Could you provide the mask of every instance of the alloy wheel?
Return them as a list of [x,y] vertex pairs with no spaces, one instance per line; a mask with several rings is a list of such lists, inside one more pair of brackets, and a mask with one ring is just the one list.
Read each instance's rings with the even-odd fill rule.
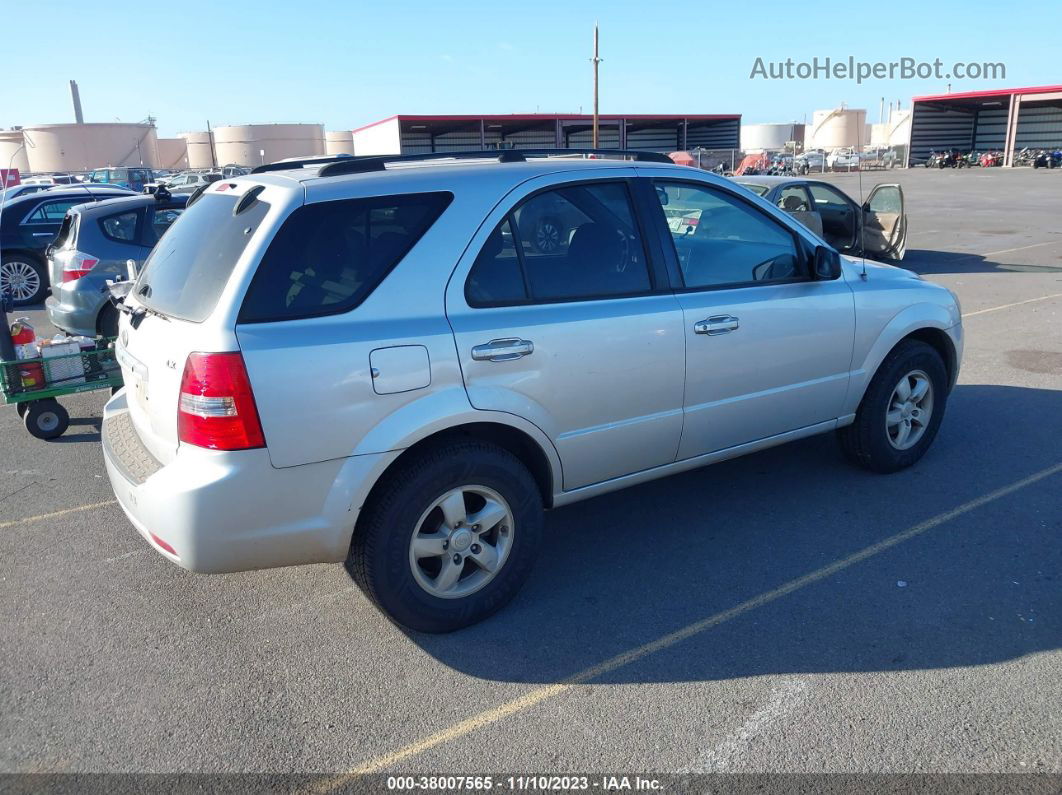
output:
[[903,376],[894,388],[889,402],[885,420],[887,436],[891,445],[897,450],[907,450],[915,446],[923,437],[931,419],[933,408],[933,386],[929,377],[923,370],[914,370]]
[[19,260],[10,260],[0,264],[0,292],[5,293],[15,300],[20,301],[25,301],[37,295],[41,287],[41,281],[38,272],[30,263]]
[[433,596],[446,599],[462,598],[480,590],[493,580],[505,564],[512,548],[514,525],[512,511],[505,499],[494,490],[478,485],[467,485],[450,490],[434,501],[419,519],[410,540],[409,561],[414,578],[420,587]]

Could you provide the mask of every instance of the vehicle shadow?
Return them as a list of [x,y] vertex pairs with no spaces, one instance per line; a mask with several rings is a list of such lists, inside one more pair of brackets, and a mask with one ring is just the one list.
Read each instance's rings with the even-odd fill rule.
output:
[[[479,678],[512,682],[554,682],[762,595],[951,510],[1062,461],[1056,441],[1062,433],[1059,391],[973,384],[953,391],[940,435],[922,463],[889,477],[864,472],[843,462],[830,436],[819,437],[608,495],[549,513],[540,558],[528,584],[510,606],[482,624],[448,635],[411,634],[413,640],[442,663]],[[621,683],[714,680],[774,674],[932,669],[990,664],[1062,647],[1062,518],[1058,505],[1062,474],[1058,473],[949,519],[921,533],[594,680]]]
[[994,260],[978,254],[922,249],[908,249],[903,260],[894,264],[920,274],[954,274],[1000,272],[1028,272],[1045,273],[1062,272],[1062,266],[1007,263]]

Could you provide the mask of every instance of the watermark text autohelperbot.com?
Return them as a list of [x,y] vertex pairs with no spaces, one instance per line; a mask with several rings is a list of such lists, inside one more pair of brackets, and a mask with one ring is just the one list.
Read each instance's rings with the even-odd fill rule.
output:
[[1006,65],[1001,62],[957,62],[946,64],[938,58],[928,62],[909,57],[902,57],[894,61],[878,62],[859,61],[853,56],[839,59],[814,57],[810,60],[800,61],[789,58],[782,60],[767,60],[758,56],[754,62],[748,78],[770,80],[853,80],[858,83],[873,79],[878,80],[910,80],[914,79],[959,80],[969,79],[988,80],[1006,80]]

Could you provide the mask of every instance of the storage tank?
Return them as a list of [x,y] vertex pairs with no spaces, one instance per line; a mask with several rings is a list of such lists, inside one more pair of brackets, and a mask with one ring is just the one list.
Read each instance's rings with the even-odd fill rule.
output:
[[866,144],[866,109],[852,109],[842,106],[834,109],[814,111],[812,124],[807,132],[806,148],[829,150],[843,148],[860,148]]
[[187,153],[187,141],[183,138],[159,138],[157,142],[159,151],[159,167],[164,169],[181,170],[189,168]]
[[179,133],[179,137],[186,141],[186,155],[189,169],[199,169],[210,168],[217,165],[214,158],[211,137],[211,133],[203,131]]
[[796,123],[767,123],[742,125],[740,132],[740,148],[747,152],[752,151],[775,150],[783,149],[788,142],[792,141],[803,142],[804,136],[804,125]]
[[890,147],[906,145],[909,141],[911,128],[911,110],[891,110],[888,121],[882,123],[874,124],[870,144],[876,147]]
[[0,134],[0,169],[6,169],[11,168],[19,170],[20,174],[26,174],[29,170],[28,157],[24,148],[19,151],[24,142],[22,130],[2,130]]
[[30,170],[36,172],[85,171],[104,166],[133,166],[158,167],[159,158],[155,125],[128,123],[85,123],[41,125],[24,128],[23,134],[27,142],[27,152]]
[[235,164],[251,167],[295,157],[323,155],[325,150],[323,124],[252,124],[216,127],[214,131],[216,157],[219,164]]
[[342,130],[338,131],[327,131],[325,134],[325,153],[329,155],[354,154],[353,134],[351,130]]

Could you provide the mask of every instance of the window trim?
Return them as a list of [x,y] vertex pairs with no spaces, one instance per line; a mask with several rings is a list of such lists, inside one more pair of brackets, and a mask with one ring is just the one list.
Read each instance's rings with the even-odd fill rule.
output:
[[[592,301],[619,300],[657,295],[669,291],[670,287],[663,268],[658,260],[659,252],[651,244],[650,231],[639,196],[637,185],[639,178],[625,175],[618,177],[598,177],[559,182],[541,187],[518,199],[491,228],[487,237],[508,220],[512,232],[527,298],[520,301],[474,302],[469,293],[470,280],[477,260],[485,245],[486,239],[479,247],[465,276],[462,293],[467,306],[472,309],[486,309],[528,306],[542,306]],[[531,294],[530,284],[524,265],[524,254],[518,226],[512,216],[517,209],[539,195],[568,188],[603,184],[620,184],[626,189],[631,215],[640,239],[651,289],[634,293],[588,295],[584,296],[535,299]]]
[[[39,211],[43,211],[45,207],[60,204],[68,200],[66,199],[54,199],[52,200],[45,200],[34,206],[24,218],[20,225],[50,225],[62,223],[62,217],[57,221],[49,220],[46,218],[36,221],[30,219]],[[64,216],[70,209],[83,203],[88,203],[95,200],[90,199],[83,202],[74,200],[73,203],[64,210]]]
[[[115,243],[136,246],[140,245],[145,208],[133,208],[128,210],[120,211],[108,214],[97,219],[97,224],[101,234],[108,240]],[[125,239],[114,236],[107,232],[104,222],[110,219],[118,217],[129,213],[136,214],[136,220],[132,239]]]
[[[809,245],[799,233],[777,219],[749,199],[758,198],[752,193],[747,198],[723,186],[687,179],[655,176],[650,178],[656,203],[660,207],[654,218],[662,241],[665,236],[668,244],[664,244],[664,255],[668,264],[668,271],[673,281],[672,288],[676,294],[680,294],[783,285],[788,284],[800,284],[816,281],[809,266],[809,258],[814,255],[809,251]],[[744,205],[789,234],[792,240],[804,274],[800,276],[769,280],[734,282],[718,285],[690,286],[685,283],[673,237],[667,225],[663,209],[655,195],[655,189],[658,183],[678,183],[721,194]]]
[[[242,295],[236,321],[237,325],[244,325],[293,321],[322,318],[351,312],[371,297],[386,278],[398,267],[439,221],[454,201],[454,192],[445,190],[438,190],[368,196],[329,199],[300,205],[275,225],[271,237],[257,261],[249,282]],[[412,242],[388,267],[383,269],[372,279],[366,282],[368,288],[358,300],[338,303],[332,308],[300,314],[246,318],[245,313],[246,302],[261,267],[278,236],[294,215],[306,208],[338,202],[368,202],[412,197],[437,197],[441,204],[439,211],[417,239]]]

